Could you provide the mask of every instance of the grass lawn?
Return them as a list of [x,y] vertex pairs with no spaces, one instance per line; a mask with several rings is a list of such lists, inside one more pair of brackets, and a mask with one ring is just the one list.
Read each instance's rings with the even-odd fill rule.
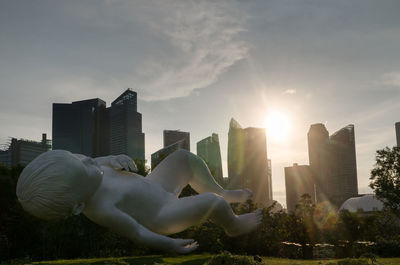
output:
[[[123,264],[142,265],[151,265],[159,263],[164,264],[172,264],[195,265],[203,265],[209,258],[213,256],[212,254],[198,254],[196,255],[190,255],[171,257],[163,256],[159,255],[151,256],[129,257],[113,258],[103,258],[85,259],[63,260],[35,262],[32,264],[57,264],[80,265],[84,264],[99,265]],[[336,262],[339,260],[298,260],[278,258],[263,257],[263,261],[269,265],[316,265],[325,264],[329,262]],[[400,265],[400,258],[379,258],[378,261],[380,264],[395,265]]]

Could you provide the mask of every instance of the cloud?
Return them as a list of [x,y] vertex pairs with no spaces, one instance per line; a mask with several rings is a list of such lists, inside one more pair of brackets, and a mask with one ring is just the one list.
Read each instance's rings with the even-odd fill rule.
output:
[[139,86],[142,90],[142,98],[149,100],[159,100],[185,96],[189,95],[194,89],[206,87],[215,82],[221,74],[238,61],[246,57],[248,50],[246,43],[240,39],[239,34],[244,31],[245,15],[240,9],[236,8],[235,2],[215,1],[171,1],[158,2],[156,11],[152,10],[152,15],[142,17],[156,36],[158,36],[160,42],[165,42],[165,52],[154,54],[149,58],[134,72],[133,83]]
[[381,83],[387,86],[400,87],[400,72],[388,72],[383,74],[381,79]]
[[296,90],[294,89],[288,89],[284,91],[283,94],[291,94],[289,95],[294,94],[296,93]]

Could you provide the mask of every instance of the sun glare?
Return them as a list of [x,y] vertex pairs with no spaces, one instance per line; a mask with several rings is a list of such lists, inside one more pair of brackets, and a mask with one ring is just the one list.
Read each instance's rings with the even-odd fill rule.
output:
[[277,141],[283,141],[287,139],[290,131],[291,129],[291,123],[288,117],[288,116],[281,112],[277,111],[272,111],[268,113],[265,121],[265,125],[267,134],[267,138]]

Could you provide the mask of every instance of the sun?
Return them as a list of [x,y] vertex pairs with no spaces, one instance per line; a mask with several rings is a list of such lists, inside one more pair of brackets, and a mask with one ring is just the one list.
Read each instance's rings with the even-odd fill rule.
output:
[[288,116],[282,112],[273,110],[275,111],[270,111],[266,116],[265,122],[265,126],[267,135],[267,138],[270,139],[277,141],[282,141],[287,140],[291,129],[291,122]]

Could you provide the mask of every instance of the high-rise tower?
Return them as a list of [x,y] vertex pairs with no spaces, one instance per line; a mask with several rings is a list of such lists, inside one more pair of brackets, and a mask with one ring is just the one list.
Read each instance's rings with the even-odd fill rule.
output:
[[338,208],[346,200],[351,197],[357,196],[358,192],[357,178],[356,157],[354,129],[354,125],[349,125],[341,129],[330,136],[328,132],[323,124],[312,124],[308,133],[309,158],[310,162],[310,168],[315,178],[316,202],[329,201]]
[[80,101],[76,101],[71,104],[67,104],[53,103],[53,149],[62,149],[92,157],[104,156],[111,154],[125,154],[135,159],[144,160],[144,134],[142,131],[142,118],[141,114],[137,112],[137,93],[128,89],[112,102],[111,107],[106,108],[106,102],[98,98]]
[[327,143],[329,139],[329,133],[325,127],[321,122],[316,124],[312,124],[307,134],[308,138],[308,146],[309,162],[311,171],[315,177],[316,195],[318,196],[313,200],[321,201],[325,200],[326,191],[329,187],[326,171],[328,159],[327,156]]
[[212,135],[198,142],[197,143],[197,155],[201,157],[205,161],[211,172],[215,180],[222,186],[224,186],[223,174],[222,169],[222,165],[220,147],[218,134],[213,133]]
[[397,147],[400,147],[400,122],[396,122],[395,124],[396,140]]
[[265,128],[255,128],[251,127],[243,129],[236,120],[231,119],[228,137],[228,163],[229,185],[230,189],[248,188],[253,191],[253,200],[257,203],[264,204],[264,205],[272,201],[272,196],[270,186],[273,184],[269,182],[266,137]]
[[228,164],[228,171],[229,189],[237,189],[242,187],[242,182],[241,178],[244,168],[245,147],[244,134],[244,130],[236,120],[232,118],[230,122],[229,130],[228,135],[228,152],[227,156]]
[[102,100],[97,98],[93,99],[72,102],[71,104],[57,103],[53,104],[52,130],[53,142],[53,149],[62,149],[92,157],[102,156],[108,154],[108,150],[106,103]]
[[339,130],[330,136],[328,148],[329,156],[329,161],[330,167],[328,168],[329,172],[328,172],[330,188],[328,192],[331,202],[338,207],[345,201],[350,198],[358,195],[357,171],[356,160],[354,125],[349,125]]
[[190,151],[190,134],[191,133],[178,130],[164,130],[163,133],[163,137],[164,147],[166,147],[176,143],[177,142],[183,140],[183,149]]
[[134,159],[145,160],[145,136],[142,130],[142,117],[141,113],[137,112],[137,93],[128,88],[125,92],[120,95],[117,99],[113,101],[110,108],[108,108],[109,126],[109,146],[110,154],[125,154]]

